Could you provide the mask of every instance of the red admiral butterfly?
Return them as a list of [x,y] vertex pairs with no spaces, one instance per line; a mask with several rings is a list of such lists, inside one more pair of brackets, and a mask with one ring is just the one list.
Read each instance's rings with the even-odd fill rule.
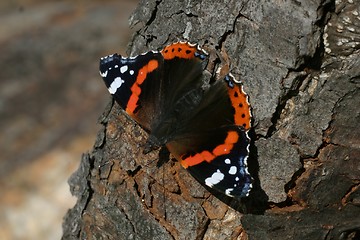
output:
[[252,185],[252,179],[248,171],[247,164],[250,140],[248,136],[248,131],[251,126],[251,116],[248,98],[241,85],[231,74],[226,75],[224,79],[216,81],[208,87],[204,87],[205,78],[203,72],[207,63],[208,54],[198,46],[185,42],[179,42],[166,46],[162,51],[152,51],[133,57],[125,58],[117,54],[110,55],[100,59],[100,72],[109,91],[121,107],[150,134],[145,147],[144,153],[165,145],[175,158],[201,183],[233,197],[243,197],[248,195]]

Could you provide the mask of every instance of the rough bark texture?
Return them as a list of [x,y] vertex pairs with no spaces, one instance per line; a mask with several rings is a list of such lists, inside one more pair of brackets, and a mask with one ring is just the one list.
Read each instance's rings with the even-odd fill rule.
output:
[[[250,96],[254,119],[253,143],[250,164],[256,183],[250,197],[239,202],[209,191],[199,184],[174,159],[159,165],[159,151],[143,155],[142,150],[147,134],[121,111],[118,105],[111,103],[99,121],[105,126],[99,134],[92,153],[84,154],[79,170],[69,180],[72,193],[78,197],[77,205],[67,213],[64,222],[64,239],[260,239],[358,239],[360,235],[360,133],[359,129],[360,117],[360,3],[356,1],[336,1],[315,0],[293,1],[260,0],[252,1],[203,1],[199,0],[179,1],[162,0],[148,1],[143,0],[130,20],[138,29],[129,48],[129,54],[134,55],[152,49],[157,49],[171,42],[186,39],[197,42],[222,56],[225,52],[230,59],[232,72],[243,81],[245,89]],[[210,68],[221,60],[214,57],[210,63]]]

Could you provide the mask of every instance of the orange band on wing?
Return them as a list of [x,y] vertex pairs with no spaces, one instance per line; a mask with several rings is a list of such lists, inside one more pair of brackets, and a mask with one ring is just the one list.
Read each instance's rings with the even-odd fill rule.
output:
[[238,133],[235,131],[229,131],[224,142],[224,143],[214,148],[212,152],[207,151],[203,151],[192,156],[190,156],[184,159],[180,159],[180,162],[184,168],[187,168],[201,163],[202,162],[207,161],[205,162],[210,162],[217,157],[223,155],[228,154],[232,149],[235,143],[238,141],[239,137]]
[[153,71],[157,68],[158,68],[159,64],[157,60],[150,60],[147,65],[146,65],[139,70],[137,77],[135,82],[131,88],[132,93],[130,97],[126,108],[126,112],[130,115],[132,115],[138,105],[139,96],[141,93],[141,89],[140,85],[143,83],[147,76],[147,74]]
[[251,126],[251,122],[250,107],[248,102],[246,93],[243,91],[242,86],[235,85],[234,88],[228,88],[228,90],[231,102],[232,105],[235,110],[234,119],[235,124],[239,126],[243,126],[245,130],[248,130]]

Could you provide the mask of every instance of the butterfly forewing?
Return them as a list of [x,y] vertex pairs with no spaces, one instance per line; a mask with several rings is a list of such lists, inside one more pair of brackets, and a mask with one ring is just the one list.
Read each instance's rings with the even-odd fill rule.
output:
[[133,57],[125,58],[115,54],[102,58],[100,62],[100,73],[104,80],[109,91],[124,110],[146,130],[151,131],[151,124],[156,121],[156,119],[160,110],[160,95],[161,81],[163,73],[163,59],[161,53],[149,51],[151,52]]

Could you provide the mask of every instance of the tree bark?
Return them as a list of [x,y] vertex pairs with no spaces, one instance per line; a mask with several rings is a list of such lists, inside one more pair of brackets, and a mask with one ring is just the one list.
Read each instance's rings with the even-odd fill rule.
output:
[[248,198],[238,201],[210,192],[197,182],[174,159],[160,163],[164,151],[141,154],[148,135],[136,123],[127,117],[117,104],[110,103],[100,120],[104,128],[99,133],[92,152],[84,154],[79,168],[69,180],[72,192],[78,199],[76,206],[66,214],[63,225],[63,239],[282,239],[360,239],[360,129],[360,80],[360,3],[356,1],[329,1],[321,0],[287,1],[265,0],[247,1],[196,1],[142,0],[130,20],[132,25],[138,28],[129,47],[129,54],[133,56],[146,51],[160,48],[169,43],[185,39],[198,43],[215,54],[209,63],[210,69],[222,60],[219,56],[228,56],[232,73],[242,81],[250,99],[254,121],[252,136],[253,141],[249,166],[255,180],[254,188]]

